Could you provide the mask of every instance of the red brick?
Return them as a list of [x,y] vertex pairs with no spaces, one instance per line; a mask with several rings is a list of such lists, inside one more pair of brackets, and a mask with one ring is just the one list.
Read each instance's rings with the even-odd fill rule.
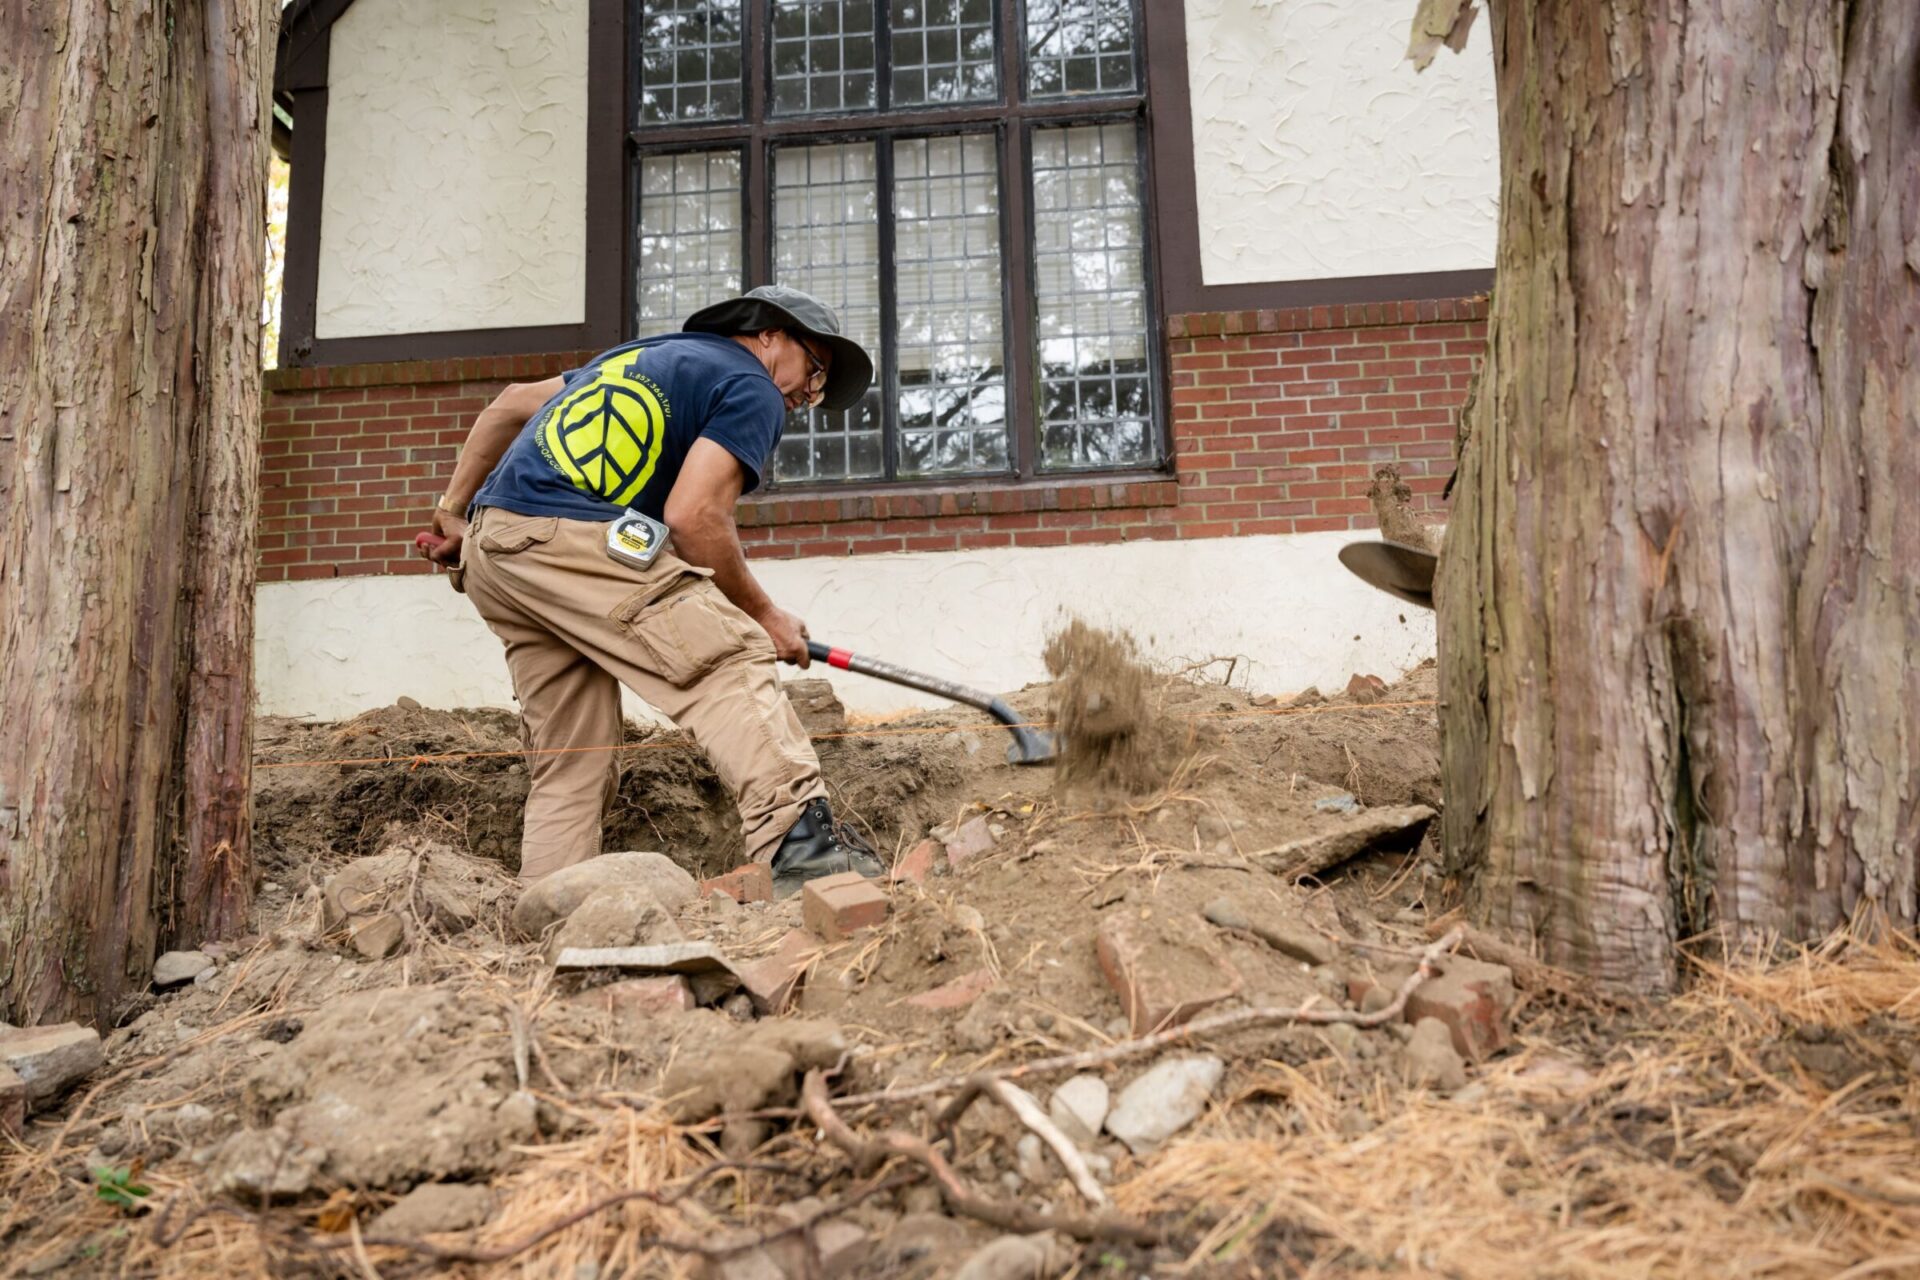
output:
[[995,978],[990,970],[980,969],[955,979],[920,995],[909,998],[906,1002],[909,1006],[936,1011],[951,1011],[967,1007],[995,985]]
[[618,1022],[643,1023],[663,1015],[691,1010],[696,1005],[686,978],[674,975],[625,979],[583,991],[570,1002],[608,1013]]
[[933,872],[937,854],[941,851],[938,842],[928,839],[919,842],[895,863],[889,876],[892,883],[909,882],[917,885],[924,884]]
[[759,1013],[766,1015],[779,1015],[789,1009],[819,952],[817,942],[803,930],[789,930],[771,955],[738,967],[743,984]]
[[1442,972],[1414,990],[1406,1005],[1405,1017],[1409,1025],[1429,1016],[1447,1024],[1456,1050],[1471,1061],[1480,1061],[1509,1044],[1508,1018],[1516,998],[1511,971],[1506,967],[1451,955],[1444,962]]
[[722,893],[741,903],[772,901],[772,886],[770,869],[764,863],[749,863],[701,883],[701,896]]
[[807,928],[830,943],[840,941],[862,929],[876,926],[884,922],[889,912],[889,904],[885,893],[872,882],[855,872],[845,872],[806,882],[802,897],[802,916]]
[[1238,975],[1194,943],[1173,936],[1155,923],[1118,915],[1101,926],[1095,952],[1103,974],[1117,995],[1135,1036],[1186,1022],[1210,1006],[1235,996],[1242,985]]

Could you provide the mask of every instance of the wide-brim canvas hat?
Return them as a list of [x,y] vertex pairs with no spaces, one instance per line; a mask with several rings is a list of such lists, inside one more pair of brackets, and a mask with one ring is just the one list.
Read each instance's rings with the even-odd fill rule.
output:
[[834,352],[820,407],[825,410],[844,410],[856,404],[872,383],[873,360],[858,343],[843,335],[837,315],[829,306],[804,291],[777,285],[757,286],[743,296],[711,305],[687,317],[683,330],[731,335],[769,330],[794,330],[823,342]]

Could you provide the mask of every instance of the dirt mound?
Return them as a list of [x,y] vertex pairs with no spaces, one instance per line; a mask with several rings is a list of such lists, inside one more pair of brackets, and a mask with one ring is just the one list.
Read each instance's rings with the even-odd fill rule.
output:
[[[1123,1211],[1159,1237],[1050,1238],[1088,1274],[1827,1274],[1920,1252],[1920,1214],[1895,1173],[1920,1156],[1910,1064],[1920,1052],[1920,950],[1845,941],[1783,967],[1703,968],[1698,992],[1663,1008],[1600,999],[1575,981],[1514,962],[1522,995],[1498,1048],[1451,1024],[1244,1023],[1130,1050],[1170,1017],[1240,1018],[1257,1009],[1378,1010],[1449,920],[1448,886],[1429,852],[1376,845],[1304,882],[1278,872],[1268,855],[1389,806],[1437,801],[1438,768],[1430,670],[1369,698],[1251,699],[1240,689],[1144,674],[1123,639],[1084,630],[1064,643],[1072,737],[1108,757],[1124,734],[1151,725],[1171,756],[1148,789],[1055,786],[1054,770],[1006,768],[998,728],[963,712],[915,715],[820,744],[834,800],[899,861],[880,925],[831,942],[794,900],[697,899],[670,907],[676,930],[744,971],[784,965],[798,996],[702,995],[630,969],[559,974],[505,926],[507,869],[516,834],[525,775],[511,716],[385,708],[343,726],[265,725],[263,781],[262,823],[283,824],[252,939],[212,948],[218,971],[164,994],[107,1039],[108,1073],[0,1155],[0,1274],[421,1275],[450,1261],[373,1224],[411,1185],[453,1180],[485,1220],[432,1238],[464,1276],[735,1274],[699,1254],[737,1245],[739,1274],[951,1277],[974,1253],[1040,1234],[1031,1215],[1073,1220]],[[697,875],[726,858],[733,812],[684,738],[638,732],[621,777],[630,847],[661,849]],[[1421,995],[1508,989],[1455,960]],[[88,1191],[100,1168],[152,1188],[129,1210]],[[955,1082],[1004,1069],[1022,1091],[973,1099]],[[393,951],[356,945],[365,920],[402,916]],[[832,1070],[830,1129],[801,1087],[805,1072]],[[941,1153],[943,1192],[909,1153],[917,1142]],[[1039,686],[1009,696],[1035,718],[1059,691]],[[1034,1115],[1051,1120],[1083,1169],[1042,1138]],[[953,1189],[1005,1211],[989,1229]]]
[[1043,657],[1052,679],[1053,732],[1059,752],[1058,775],[1062,784],[1143,796],[1165,783],[1174,757],[1169,732],[1160,720],[1149,692],[1157,680],[1140,658],[1134,640],[1127,634],[1095,628],[1076,618],[1048,639]]

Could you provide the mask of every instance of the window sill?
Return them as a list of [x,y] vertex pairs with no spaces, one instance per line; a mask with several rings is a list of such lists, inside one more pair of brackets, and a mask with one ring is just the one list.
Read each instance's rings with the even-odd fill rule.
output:
[[736,513],[737,524],[747,528],[804,524],[811,525],[1058,511],[1171,507],[1179,503],[1178,481],[1164,473],[1129,472],[1026,480],[995,478],[921,485],[872,485],[800,492],[785,490],[743,499]]

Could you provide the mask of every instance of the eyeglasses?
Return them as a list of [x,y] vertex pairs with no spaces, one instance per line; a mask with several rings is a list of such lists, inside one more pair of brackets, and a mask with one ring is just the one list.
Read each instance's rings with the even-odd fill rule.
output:
[[807,343],[796,335],[790,335],[805,354],[812,368],[805,387],[809,407],[818,406],[824,398],[824,393],[829,374],[828,366],[821,358],[817,357]]

